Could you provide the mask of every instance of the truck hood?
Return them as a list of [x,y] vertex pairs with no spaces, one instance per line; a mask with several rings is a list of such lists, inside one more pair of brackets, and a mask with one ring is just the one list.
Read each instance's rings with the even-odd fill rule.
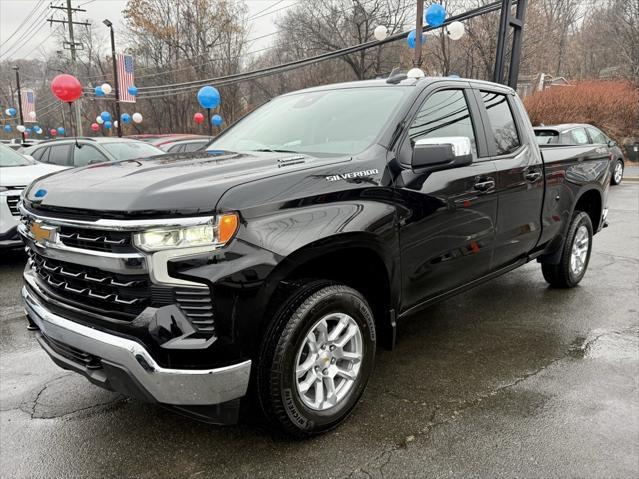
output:
[[21,166],[5,167],[0,168],[0,186],[9,187],[26,187],[34,180],[53,172],[64,170],[65,167],[56,165],[52,165],[37,163],[37,164]]
[[316,158],[298,154],[262,152],[237,153],[221,151],[210,151],[162,155],[142,160],[102,163],[65,171],[33,183],[26,195],[27,201],[40,207],[49,209],[66,208],[117,213],[160,214],[195,214],[212,212],[221,196],[231,187],[272,176],[348,161],[351,157],[329,158]]

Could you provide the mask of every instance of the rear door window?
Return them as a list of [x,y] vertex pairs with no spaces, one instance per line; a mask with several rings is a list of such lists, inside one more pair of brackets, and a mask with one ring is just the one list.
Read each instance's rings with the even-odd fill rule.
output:
[[71,144],[62,144],[60,145],[53,145],[48,148],[50,149],[48,162],[54,164],[64,166],[71,166],[71,161],[70,157],[71,149]]
[[576,145],[588,144],[589,140],[585,128],[577,128],[569,131],[569,139],[571,144],[578,144]]
[[519,137],[514,117],[508,102],[507,95],[491,92],[482,91],[481,96],[488,115],[489,125],[487,132],[489,146],[491,141],[494,142],[497,155],[504,155],[512,153],[521,146],[521,141]]

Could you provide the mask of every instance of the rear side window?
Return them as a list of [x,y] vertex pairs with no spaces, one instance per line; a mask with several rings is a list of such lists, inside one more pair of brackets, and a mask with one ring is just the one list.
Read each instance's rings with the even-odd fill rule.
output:
[[592,143],[597,144],[607,144],[608,140],[608,138],[600,131],[594,128],[588,128],[588,131],[592,140]]
[[50,152],[48,162],[54,164],[64,166],[70,166],[70,155],[71,145],[67,144],[63,144],[61,145],[53,145],[49,147]]
[[585,128],[577,128],[568,132],[568,137],[567,139],[570,144],[575,144],[579,145],[588,144],[589,140]]
[[186,152],[193,152],[201,149],[208,143],[205,141],[201,142],[196,142],[185,144],[184,147],[183,151]]
[[468,137],[471,141],[473,153],[477,155],[475,136],[469,110],[463,90],[442,90],[434,93],[427,98],[418,112],[409,129],[409,136],[412,144],[420,139],[457,136]]
[[521,141],[518,134],[515,121],[507,99],[506,95],[490,92],[486,92],[482,91],[481,94],[484,105],[488,114],[489,124],[489,128],[487,132],[489,145],[492,140],[495,146],[497,155],[504,155],[516,151],[521,145]]

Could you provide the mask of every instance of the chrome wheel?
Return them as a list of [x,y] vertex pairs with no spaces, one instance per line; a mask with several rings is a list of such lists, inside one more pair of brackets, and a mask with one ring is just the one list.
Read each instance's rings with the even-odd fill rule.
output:
[[584,271],[586,264],[586,259],[588,254],[589,244],[590,240],[587,227],[585,225],[581,225],[577,230],[574,237],[570,260],[570,268],[573,276],[577,277]]
[[616,184],[620,183],[622,179],[623,173],[623,164],[619,161],[617,161],[614,171],[614,180]]
[[323,411],[338,405],[350,392],[358,376],[363,356],[363,340],[360,328],[352,317],[343,313],[331,313],[321,319],[310,329],[297,353],[295,364],[296,368],[295,372],[297,391],[303,403],[311,409]]

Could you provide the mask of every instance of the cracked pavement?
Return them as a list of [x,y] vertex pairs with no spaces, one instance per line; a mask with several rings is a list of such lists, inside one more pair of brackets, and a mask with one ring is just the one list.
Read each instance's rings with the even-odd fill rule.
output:
[[232,427],[218,427],[194,422],[152,405],[141,403],[90,385],[84,378],[55,367],[28,331],[19,303],[20,275],[25,259],[20,253],[0,254],[0,472],[1,477],[186,477],[326,477],[377,478],[416,477],[639,477],[639,185],[626,183],[611,189],[609,227],[596,236],[588,273],[580,286],[572,290],[549,290],[536,262],[428,309],[399,326],[396,351],[379,351],[373,376],[361,403],[343,426],[323,436],[299,442],[273,435],[255,422]]

